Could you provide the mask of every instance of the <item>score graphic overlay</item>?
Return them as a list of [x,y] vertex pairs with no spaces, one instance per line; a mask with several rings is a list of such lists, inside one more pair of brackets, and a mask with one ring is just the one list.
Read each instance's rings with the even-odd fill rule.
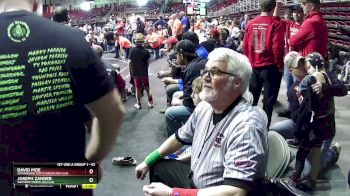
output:
[[98,163],[92,163],[84,162],[80,163],[75,162],[71,163],[13,163],[13,188],[50,188],[73,189],[95,189],[98,182]]

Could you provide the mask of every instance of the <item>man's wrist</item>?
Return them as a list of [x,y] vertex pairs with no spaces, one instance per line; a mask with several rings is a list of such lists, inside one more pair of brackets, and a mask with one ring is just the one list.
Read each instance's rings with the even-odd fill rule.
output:
[[148,155],[145,159],[145,163],[149,166],[151,167],[152,166],[162,158],[162,157],[159,151],[158,150],[154,150],[153,152]]
[[172,195],[170,196],[197,196],[199,189],[189,189],[177,188],[173,188],[172,191]]

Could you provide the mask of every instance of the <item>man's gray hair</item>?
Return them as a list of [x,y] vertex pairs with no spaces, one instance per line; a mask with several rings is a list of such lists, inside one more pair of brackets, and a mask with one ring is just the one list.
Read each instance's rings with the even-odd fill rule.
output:
[[208,61],[209,63],[215,61],[222,61],[227,63],[227,72],[231,73],[241,78],[243,83],[242,86],[242,93],[244,93],[248,88],[250,81],[252,73],[252,67],[250,63],[248,58],[246,56],[227,48],[217,48],[211,52],[208,57]]

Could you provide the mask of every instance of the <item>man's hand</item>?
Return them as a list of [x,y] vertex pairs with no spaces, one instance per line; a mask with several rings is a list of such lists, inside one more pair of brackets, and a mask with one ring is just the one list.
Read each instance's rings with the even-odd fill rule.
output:
[[172,194],[172,188],[171,188],[167,186],[162,183],[152,183],[149,185],[145,185],[143,188],[143,192],[144,192],[146,196],[171,196]]
[[311,85],[313,92],[315,92],[317,94],[321,94],[322,92],[322,83],[318,82],[316,83]]
[[157,77],[161,79],[161,78],[165,77],[165,71],[160,71],[157,73]]
[[277,0],[276,3],[276,7],[278,8],[282,8],[284,4],[283,0]]
[[174,83],[174,79],[173,79],[170,77],[165,77],[160,81],[164,82],[165,85],[173,84]]
[[144,160],[143,162],[136,167],[135,171],[137,179],[139,179],[144,180],[144,179],[150,168],[149,167]]

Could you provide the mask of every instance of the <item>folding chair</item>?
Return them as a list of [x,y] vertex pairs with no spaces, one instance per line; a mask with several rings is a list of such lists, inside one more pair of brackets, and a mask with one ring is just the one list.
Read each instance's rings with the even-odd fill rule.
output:
[[281,135],[274,131],[269,131],[268,135],[269,153],[267,168],[267,177],[274,178],[282,177],[281,176],[289,164],[290,158],[290,151],[288,145],[286,141]]

